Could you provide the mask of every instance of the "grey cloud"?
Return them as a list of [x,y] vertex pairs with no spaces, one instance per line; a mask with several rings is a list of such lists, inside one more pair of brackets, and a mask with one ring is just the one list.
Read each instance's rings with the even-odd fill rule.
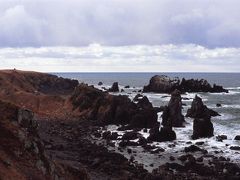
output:
[[240,47],[240,27],[239,23],[240,15],[240,1],[236,0],[211,0],[184,0],[180,1],[176,0],[100,0],[66,0],[53,0],[49,1],[43,0],[9,0],[11,1],[0,0],[0,47],[54,46],[82,46],[94,43],[99,43],[105,45],[114,46],[144,44],[150,45],[171,44],[198,44],[207,47]]

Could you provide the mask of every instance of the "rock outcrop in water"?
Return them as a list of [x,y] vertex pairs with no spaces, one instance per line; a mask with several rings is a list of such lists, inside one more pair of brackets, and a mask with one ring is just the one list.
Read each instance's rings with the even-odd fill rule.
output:
[[80,84],[76,89],[71,97],[71,102],[73,103],[74,109],[79,111],[85,116],[89,118],[94,119],[103,124],[108,124],[127,125],[133,128],[152,128],[157,121],[157,114],[148,99],[145,97],[139,100],[138,104],[133,103],[127,96],[121,96],[123,95],[116,96],[106,93],[92,87],[88,86],[84,84]]
[[214,130],[213,125],[211,121],[212,111],[206,107],[203,103],[201,98],[196,95],[194,100],[193,101],[190,109],[188,109],[187,114],[186,116],[194,118],[193,127],[193,133],[192,138],[195,139],[203,137],[209,137],[213,136],[213,132]]
[[153,141],[157,141],[161,142],[164,141],[168,141],[175,140],[176,138],[176,134],[172,129],[173,125],[175,127],[183,127],[183,123],[185,122],[184,117],[182,114],[182,107],[180,91],[176,90],[172,93],[168,106],[166,106],[163,112],[162,117],[162,126],[159,132],[159,124],[155,124],[155,127],[150,130],[148,140]]
[[173,79],[167,76],[163,75],[154,75],[150,80],[148,85],[143,87],[143,92],[147,92],[166,93],[170,93],[177,89],[181,91],[181,93],[190,92],[210,92],[214,93],[227,92],[229,91],[225,89],[221,86],[215,85],[215,84],[212,86],[209,84],[207,80],[201,79],[202,80],[195,79],[191,79],[187,80],[183,78],[181,82],[179,79],[180,78],[173,78]]
[[119,92],[119,89],[118,82],[114,82],[111,88],[110,87],[108,91],[111,92]]
[[180,83],[180,80],[178,78],[172,79],[169,77],[164,75],[158,76],[160,75],[154,75],[150,80],[149,85],[145,86],[144,85],[143,92],[148,92],[165,93],[170,93],[172,92],[179,87]]
[[191,105],[191,108],[187,110],[186,118],[187,117],[196,118],[204,116],[208,116],[212,117],[216,116],[220,116],[221,115],[217,112],[211,109],[210,109],[205,105],[203,103],[202,99],[196,95]]
[[168,106],[166,106],[164,112],[163,110],[162,119],[162,125],[166,125],[165,126],[169,125],[175,127],[183,127],[184,121],[185,123],[184,116],[182,114],[182,109],[181,92],[179,90],[175,90],[171,95],[171,98],[168,104]]

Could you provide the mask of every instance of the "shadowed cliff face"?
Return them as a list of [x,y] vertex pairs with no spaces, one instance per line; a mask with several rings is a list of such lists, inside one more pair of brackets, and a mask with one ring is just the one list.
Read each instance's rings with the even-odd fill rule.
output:
[[157,122],[157,114],[151,104],[147,98],[146,102],[140,101],[136,104],[134,103],[126,96],[121,95],[117,96],[111,95],[94,88],[95,87],[88,86],[84,84],[80,84],[75,90],[70,99],[73,105],[75,111],[80,112],[81,115],[87,117],[85,118],[97,120],[100,124],[105,125],[112,124],[123,125],[127,125],[131,128],[152,128]]
[[73,176],[70,171],[65,170],[64,168],[57,164],[52,162],[50,158],[46,155],[43,144],[38,135],[38,123],[34,120],[34,115],[31,111],[19,108],[12,104],[0,101],[0,111],[1,115],[0,120],[0,179],[50,179],[71,177],[73,179],[83,178],[87,179],[87,174],[83,172],[77,176]]

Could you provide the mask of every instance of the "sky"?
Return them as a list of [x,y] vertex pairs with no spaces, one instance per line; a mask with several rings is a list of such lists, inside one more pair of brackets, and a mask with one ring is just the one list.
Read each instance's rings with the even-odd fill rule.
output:
[[51,72],[66,72],[70,71],[79,72],[131,71],[146,72],[217,72],[240,72],[240,19],[240,0],[33,0],[0,0],[0,69],[11,68]]

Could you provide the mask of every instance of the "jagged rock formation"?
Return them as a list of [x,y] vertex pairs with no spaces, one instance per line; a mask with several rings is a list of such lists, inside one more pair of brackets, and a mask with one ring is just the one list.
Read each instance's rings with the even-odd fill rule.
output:
[[110,87],[108,91],[111,92],[119,92],[119,89],[118,82],[114,82],[111,88]]
[[203,103],[201,98],[196,95],[194,100],[193,101],[190,109],[188,109],[187,114],[186,116],[194,118],[193,129],[193,133],[192,138],[195,139],[203,137],[209,137],[213,136],[213,132],[214,130],[212,122],[211,123],[212,110],[208,109]]
[[181,95],[179,90],[175,90],[171,95],[171,98],[168,104],[168,105],[163,112],[162,119],[162,125],[167,126],[179,127],[183,127],[184,126],[183,123],[185,122],[184,117],[182,114],[182,106]]
[[229,92],[221,86],[215,85],[215,84],[212,86],[209,84],[207,80],[201,79],[202,80],[195,79],[191,79],[187,80],[183,78],[181,82],[178,77],[173,79],[167,76],[163,75],[154,75],[150,80],[148,85],[143,87],[143,92],[147,92],[166,93],[170,93],[174,91],[176,89],[180,90],[182,93],[187,92],[217,92],[215,93],[224,92]]
[[127,96],[115,96],[101,91],[90,86],[84,84],[80,84],[76,89],[70,99],[73,104],[74,110],[82,113],[80,114],[92,119],[96,119],[103,124],[114,124],[129,125],[130,127],[145,128],[152,128],[157,121],[157,114],[151,104],[146,97],[140,100],[138,104],[133,103]]
[[157,124],[156,123],[155,127],[150,130],[150,134],[148,138],[148,140],[155,141],[160,141],[158,142],[166,141],[176,140],[176,135],[174,131],[172,129],[173,125],[175,127],[182,127],[184,122],[185,122],[184,117],[182,114],[182,108],[180,91],[176,90],[172,93],[168,106],[166,106],[163,112],[162,117],[162,126],[159,132],[159,125]]
[[203,104],[202,99],[196,95],[194,100],[193,101],[191,105],[191,108],[187,110],[186,118],[187,117],[196,118],[204,116],[220,116],[220,114],[213,110],[208,108],[207,106]]
[[0,179],[44,179],[48,180],[61,178],[64,179],[89,179],[88,175],[86,171],[79,172],[79,175],[71,174],[71,172],[58,164],[52,161],[45,153],[44,146],[38,135],[37,126],[38,128],[38,123],[34,120],[34,116],[32,112],[28,110],[22,109],[12,104],[0,101],[0,111],[1,115],[0,120]]

